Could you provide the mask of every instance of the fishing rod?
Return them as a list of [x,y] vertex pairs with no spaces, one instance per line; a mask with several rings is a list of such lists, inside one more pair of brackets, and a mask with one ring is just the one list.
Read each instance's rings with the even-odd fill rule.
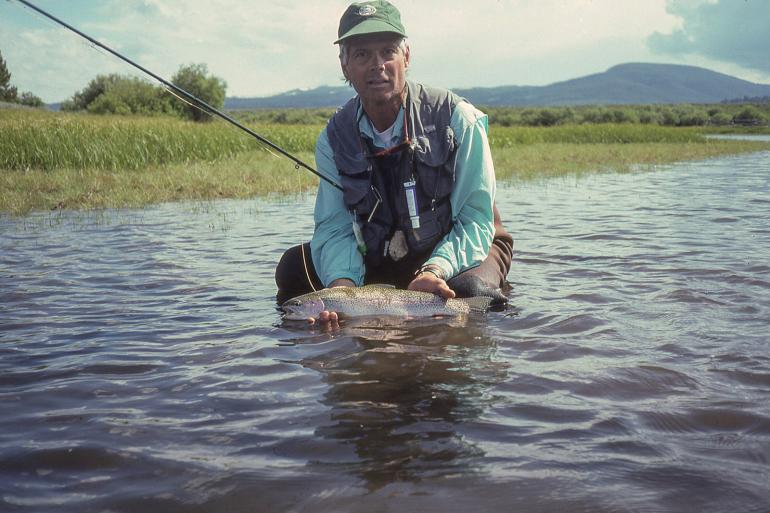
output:
[[181,99],[206,112],[215,115],[237,127],[271,148],[293,161],[296,169],[303,167],[320,178],[342,191],[343,187],[275,144],[199,98],[163,78],[79,30],[26,0],[16,0],[24,5],[71,31],[155,79],[169,89],[183,97]]

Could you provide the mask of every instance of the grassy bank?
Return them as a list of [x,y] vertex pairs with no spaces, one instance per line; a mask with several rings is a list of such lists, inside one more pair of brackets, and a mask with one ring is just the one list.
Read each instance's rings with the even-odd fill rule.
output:
[[[22,215],[34,210],[140,207],[149,204],[172,201],[191,200],[209,200],[223,198],[244,198],[302,191],[317,184],[317,179],[306,170],[296,170],[292,162],[261,151],[251,151],[237,156],[210,162],[199,162],[151,166],[141,169],[127,171],[115,170],[65,168],[53,170],[0,171],[0,212]],[[313,154],[302,152],[295,155],[306,162],[313,163]]]
[[[194,124],[174,119],[112,117],[2,111],[0,118],[0,212],[19,215],[33,210],[132,207],[166,201],[242,198],[278,193],[296,192],[316,186],[317,179],[305,170],[296,170],[289,159],[272,155],[253,139],[224,123]],[[770,143],[707,140],[701,129],[622,124],[598,124],[549,127],[491,127],[490,141],[499,179],[526,179],[578,172],[633,169],[637,165],[654,165],[744,152],[770,149]],[[288,125],[255,123],[248,126],[312,165],[314,141],[323,124]]]
[[[253,138],[224,122],[195,123],[170,117],[139,117],[54,113],[44,111],[26,112],[8,110],[0,112],[0,169],[21,170],[90,169],[113,170],[136,170],[158,165],[212,161],[229,158],[253,151],[264,151],[264,147]],[[275,124],[252,126],[261,135],[290,152],[310,151],[321,126],[304,125],[290,126]]]
[[648,167],[684,161],[697,160],[741,153],[770,150],[770,142],[765,143],[750,141],[711,141],[707,143],[688,143],[672,144],[668,143],[602,144],[540,143],[493,151],[497,180],[529,180],[575,173],[598,172],[627,172]]

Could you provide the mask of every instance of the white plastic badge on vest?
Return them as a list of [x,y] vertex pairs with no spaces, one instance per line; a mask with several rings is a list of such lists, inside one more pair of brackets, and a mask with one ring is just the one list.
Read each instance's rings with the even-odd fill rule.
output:
[[419,229],[420,227],[419,209],[417,203],[417,196],[415,190],[416,181],[413,180],[403,183],[411,224],[413,229]]

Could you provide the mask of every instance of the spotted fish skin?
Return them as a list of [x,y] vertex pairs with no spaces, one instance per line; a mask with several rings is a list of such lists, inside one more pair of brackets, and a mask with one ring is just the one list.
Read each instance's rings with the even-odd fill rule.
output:
[[451,317],[485,313],[489,308],[491,299],[487,297],[479,297],[446,299],[431,293],[401,289],[380,285],[368,285],[361,287],[334,287],[324,289],[293,298],[283,303],[284,319],[291,320],[301,320],[311,318],[317,318],[319,313],[324,310],[336,312],[341,316],[350,318],[369,316],[381,316],[415,318],[426,317]]

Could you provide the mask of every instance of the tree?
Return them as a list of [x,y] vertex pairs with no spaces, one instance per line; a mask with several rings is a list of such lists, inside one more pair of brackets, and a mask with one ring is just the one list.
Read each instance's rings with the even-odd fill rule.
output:
[[[211,117],[187,104],[176,100],[162,88],[135,77],[114,74],[97,76],[82,90],[74,94],[72,98],[61,105],[61,110],[72,111],[87,111],[98,114],[138,114],[147,115],[171,113],[177,113],[196,121],[207,121]],[[172,79],[174,84],[216,108],[221,108],[224,104],[226,84],[223,80],[214,76],[209,76],[205,63],[186,66],[182,66]]]
[[112,74],[96,76],[82,91],[77,92],[72,98],[62,104],[61,110],[76,111],[84,110],[97,114],[139,114],[143,115],[170,114],[176,113],[172,106],[173,96],[166,94],[164,89],[138,78],[124,75]]
[[11,85],[10,81],[11,77],[11,73],[8,70],[5,62],[0,51],[0,101],[13,102],[17,102],[17,88]]
[[23,92],[19,98],[19,103],[27,106],[39,108],[45,105],[41,98],[30,92]]
[[163,89],[138,78],[130,77],[124,77],[109,86],[105,92],[94,99],[87,107],[88,112],[100,114],[137,114],[144,115],[171,114],[175,112],[172,106],[173,97],[165,93]]
[[95,99],[106,92],[111,85],[125,78],[117,74],[111,74],[109,75],[98,75],[88,83],[86,87],[81,91],[75,93],[71,99],[62,103],[61,110],[68,111],[75,111],[86,110]]
[[[208,76],[208,70],[206,64],[191,64],[186,66],[182,66],[172,78],[171,82],[175,85],[215,108],[221,109],[224,103],[227,85],[224,80],[215,76]],[[183,102],[175,102],[176,107],[182,115],[196,121],[209,121],[211,116],[199,109]]]

